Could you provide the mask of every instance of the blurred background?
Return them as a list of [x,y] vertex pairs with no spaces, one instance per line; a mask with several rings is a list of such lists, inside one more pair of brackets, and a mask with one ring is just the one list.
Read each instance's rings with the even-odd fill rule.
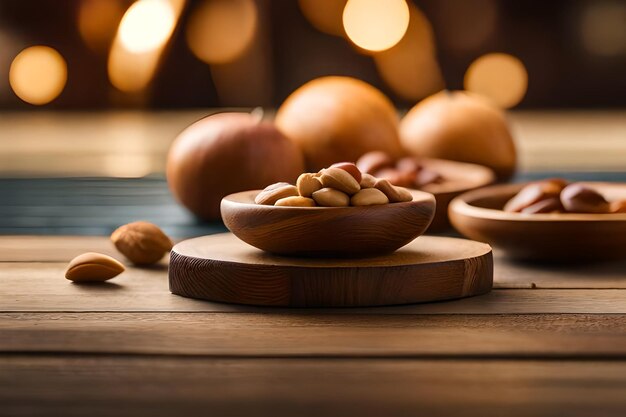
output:
[[[356,76],[380,88],[401,107],[407,107],[442,88],[486,91],[505,107],[534,108],[604,108],[626,106],[626,0],[534,0],[519,2],[500,0],[409,0],[409,14],[397,9],[397,1],[356,1],[351,14],[341,19],[347,0],[30,0],[24,1],[0,0],[0,108],[6,110],[33,110],[35,106],[61,110],[205,108],[209,107],[278,106],[293,89],[314,78],[328,74]],[[384,19],[389,30],[373,31],[369,15]],[[499,88],[498,79],[509,88]]]
[[164,178],[165,159],[171,142],[189,124],[209,114],[229,108],[249,110],[260,105],[268,118],[290,93],[308,81],[324,75],[346,75],[361,79],[381,89],[396,105],[401,114],[423,98],[443,89],[465,89],[483,95],[507,110],[518,151],[518,181],[558,174],[573,179],[625,180],[626,169],[626,0],[348,0],[0,0],[0,233],[25,234],[109,234],[117,225],[142,218],[159,224],[169,233],[183,237],[209,231],[173,200]]

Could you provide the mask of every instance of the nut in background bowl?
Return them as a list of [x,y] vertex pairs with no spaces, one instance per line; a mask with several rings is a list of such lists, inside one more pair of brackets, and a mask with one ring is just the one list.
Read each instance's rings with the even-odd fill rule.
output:
[[[502,209],[507,201],[528,184],[511,184],[492,186],[468,192],[454,199],[449,206],[449,215],[451,223],[460,233],[469,238],[487,243],[505,252],[508,256],[516,259],[568,263],[626,259],[626,213],[602,214],[559,213],[529,214],[504,212]],[[583,183],[599,191],[610,201],[626,199],[626,184],[593,182]]]
[[221,213],[223,221],[230,231],[243,241],[262,250],[281,255],[312,257],[357,257],[374,256],[392,252],[405,245],[425,232],[434,217],[436,203],[433,195],[425,192],[413,192],[413,201],[372,206],[356,207],[283,207],[259,205],[254,203],[254,199],[260,190],[232,194],[224,198],[221,203]]

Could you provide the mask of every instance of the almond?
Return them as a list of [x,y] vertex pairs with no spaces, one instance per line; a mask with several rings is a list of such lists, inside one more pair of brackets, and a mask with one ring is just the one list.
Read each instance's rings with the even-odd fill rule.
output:
[[88,252],[74,258],[69,264],[65,274],[66,278],[75,282],[104,281],[108,280],[118,275],[125,270],[124,265],[115,259],[109,256],[100,253]]
[[118,250],[132,262],[139,265],[152,264],[162,259],[165,254],[170,251],[172,247],[172,243],[168,236],[157,226],[151,223],[143,221],[139,221],[124,225],[115,230],[111,236],[112,241]]

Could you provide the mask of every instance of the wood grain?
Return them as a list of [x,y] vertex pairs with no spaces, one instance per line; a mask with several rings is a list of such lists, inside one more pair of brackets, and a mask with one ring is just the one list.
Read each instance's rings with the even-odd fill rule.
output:
[[[558,288],[569,289],[611,289],[626,288],[626,261],[622,261],[573,266],[561,265],[543,265],[530,262],[514,262],[507,259],[502,251],[494,250],[494,288],[545,288],[554,289]],[[107,254],[115,257],[119,255],[107,237],[73,236],[0,236],[0,262],[66,262],[88,249]],[[9,274],[10,266],[4,266],[4,271]],[[156,271],[156,275],[164,275],[165,271]],[[168,258],[162,261],[165,265],[168,261]],[[134,275],[134,271],[127,272]]]
[[227,228],[240,239],[255,247],[275,254],[312,257],[353,257],[374,256],[392,252],[424,233],[432,221],[435,210],[435,200],[433,195],[418,191],[413,191],[413,201],[371,206],[347,207],[280,207],[256,204],[254,200],[260,190],[236,193],[224,197],[221,202],[221,216]]
[[[189,299],[171,294],[168,288],[167,271],[164,265],[151,269],[128,266],[127,271],[109,282],[98,285],[86,285],[72,284],[63,277],[67,263],[19,263],[0,263],[0,311],[67,311],[71,312],[90,311],[159,311],[188,312],[236,312],[247,311],[268,312],[292,310],[263,307],[253,307]],[[499,289],[485,295],[454,301],[391,307],[383,307],[360,309],[313,309],[309,311],[320,313],[336,312],[340,314],[351,313],[376,314],[497,314],[552,313],[592,313],[621,314],[626,313],[626,291],[617,289],[603,290],[559,289],[521,289],[517,290]],[[590,283],[594,277],[589,276]]]
[[203,314],[169,313],[0,313],[0,352],[160,355],[251,357],[369,357],[440,358],[445,357],[468,358],[603,358],[626,359],[626,315],[569,314],[565,315],[440,315],[396,315],[314,314],[296,311],[284,313]]
[[[455,199],[450,205],[449,213],[452,224],[460,232],[469,238],[488,243],[499,248],[511,258],[557,262],[579,263],[583,261],[616,260],[626,260],[626,214],[550,213],[535,214],[511,213],[502,211],[502,206],[526,184],[510,184],[486,187],[482,189],[471,191]],[[599,191],[610,201],[626,199],[626,183],[612,183],[590,182],[587,185]]]
[[175,294],[214,301],[255,305],[299,307],[350,307],[390,305],[461,298],[486,293],[492,288],[493,272],[491,249],[488,245],[460,239],[422,236],[392,254],[370,258],[350,259],[297,258],[274,256],[249,246],[231,234],[219,234],[182,241],[171,250],[169,273],[170,290]]
[[0,357],[0,416],[46,415],[55,416],[148,416],[153,417],[177,415],[194,416],[214,415],[219,416],[401,416],[427,415],[446,416],[525,416],[544,417],[556,415],[622,417],[626,408],[626,363],[622,361],[491,361],[455,360],[291,359],[252,359],[246,360],[195,358],[176,358],[20,356]]

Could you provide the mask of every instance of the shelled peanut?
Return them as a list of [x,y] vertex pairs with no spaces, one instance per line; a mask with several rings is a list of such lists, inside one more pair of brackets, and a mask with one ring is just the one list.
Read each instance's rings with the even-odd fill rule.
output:
[[443,182],[443,178],[440,174],[420,164],[419,159],[414,157],[406,157],[396,160],[386,153],[381,151],[373,151],[362,155],[356,163],[356,165],[361,171],[389,181],[394,185],[411,188],[420,188],[430,184]]
[[503,210],[507,212],[516,212],[528,214],[547,213],[594,213],[598,214],[617,213],[626,213],[626,201],[619,201],[609,202],[599,191],[580,183],[568,183],[565,179],[553,178],[530,183],[523,188],[505,204]]
[[383,204],[412,201],[412,194],[405,188],[392,185],[387,179],[375,177],[367,173],[362,173],[355,164],[346,162],[335,164],[316,173],[304,173],[299,176],[295,186],[288,183],[278,183],[268,186],[256,196],[255,203],[265,205],[301,207],[337,207],[382,205]]

